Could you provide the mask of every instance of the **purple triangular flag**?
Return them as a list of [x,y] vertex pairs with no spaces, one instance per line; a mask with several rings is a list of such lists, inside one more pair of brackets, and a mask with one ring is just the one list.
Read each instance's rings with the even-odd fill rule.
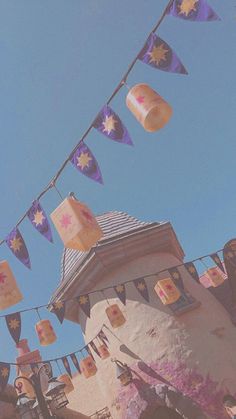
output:
[[185,267],[189,273],[196,282],[200,283],[199,276],[195,266],[193,262],[188,262],[184,264]]
[[74,353],[70,355],[70,357],[74,365],[79,373],[80,375],[81,373],[81,371],[78,360],[75,354],[76,353]]
[[103,330],[102,330],[98,333],[98,337],[104,342],[102,343],[108,342],[109,344],[109,341]]
[[167,14],[187,20],[196,21],[209,21],[220,20],[219,16],[218,16],[205,0],[174,0],[170,6]]
[[8,382],[10,373],[10,364],[2,362],[0,362],[0,392],[3,392]]
[[48,220],[46,214],[41,206],[40,202],[37,200],[35,200],[32,205],[30,209],[28,210],[27,215],[34,228],[41,234],[49,241],[52,243],[53,242],[51,228]]
[[211,258],[214,262],[219,268],[224,274],[225,272],[225,270],[222,262],[218,254],[219,253],[213,253],[215,254],[210,255]]
[[78,303],[83,312],[84,312],[86,316],[90,318],[90,301],[89,296],[90,295],[86,294],[78,297],[77,298]]
[[61,324],[62,324],[64,320],[66,304],[65,301],[58,301],[52,304],[53,307],[51,311],[56,315]]
[[14,340],[16,344],[18,344],[20,339],[21,331],[21,316],[20,312],[16,312],[18,313],[9,314],[5,316],[6,323],[8,328],[9,332]]
[[84,348],[87,352],[89,356],[90,355],[94,361],[95,362],[96,362],[91,350],[87,344]]
[[142,278],[137,278],[139,279],[135,279],[133,282],[137,290],[146,301],[149,302],[149,295],[147,286],[145,280]]
[[180,273],[178,269],[174,267],[173,268],[169,268],[168,271],[171,277],[171,278],[175,284],[175,285],[181,289],[182,288],[183,290],[184,286],[183,281]]
[[114,289],[116,293],[116,294],[120,300],[125,306],[126,302],[126,292],[125,285],[123,284],[121,284],[116,286],[115,285]]
[[168,72],[178,73],[183,74],[188,74],[185,68],[175,53],[168,44],[154,33],[152,33],[149,37],[144,47],[139,55],[139,60],[155,68]]
[[88,147],[84,142],[81,142],[73,154],[70,158],[71,163],[73,164],[75,168],[81,172],[81,173],[95,181],[100,183],[103,184],[103,181],[101,172],[98,164],[97,161],[91,151]]
[[5,240],[7,245],[12,252],[24,265],[30,269],[31,269],[31,265],[29,256],[28,251],[23,238],[18,228],[14,228],[8,235]]
[[101,357],[101,356],[97,348],[96,344],[92,341],[91,340],[90,345],[91,347],[98,356]]
[[71,369],[67,358],[66,356],[64,357],[61,358],[61,359],[64,366],[67,372],[72,379],[72,376]]
[[118,115],[107,105],[105,105],[100,112],[93,125],[95,128],[108,138],[118,142],[126,144],[133,145],[132,141],[128,132],[126,128],[123,124]]

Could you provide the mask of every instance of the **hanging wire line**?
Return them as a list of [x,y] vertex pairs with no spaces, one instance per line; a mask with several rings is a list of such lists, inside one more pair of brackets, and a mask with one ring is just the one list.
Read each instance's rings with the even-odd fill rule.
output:
[[[164,19],[167,12],[171,6],[174,0],[170,0],[167,5],[157,23],[151,31],[146,39],[144,44],[131,63],[128,68],[126,72],[123,76],[111,95],[106,102],[107,106],[110,103],[124,85],[129,75],[132,70],[138,59],[139,55],[151,34],[156,31]],[[39,200],[42,197],[52,188],[56,188],[56,183],[59,177],[70,160],[74,153],[78,147],[84,140],[87,136],[93,127],[95,121],[99,113],[98,113],[88,128],[82,136],[80,140],[76,145],[70,154],[66,159],[53,177],[48,184],[44,189],[38,196],[35,200]],[[28,209],[18,221],[14,227],[18,227],[27,216]],[[5,244],[5,239],[0,240],[0,245]]]
[[[102,327],[94,338],[89,341],[87,345],[84,346],[77,350],[66,354],[59,357],[45,360],[38,361],[37,363],[40,364],[44,364],[52,362],[54,362],[59,363],[57,362],[63,359],[61,358],[68,357],[73,354],[82,353],[83,349],[84,350],[87,352],[86,350],[86,346],[88,345],[96,339],[103,330],[105,326],[103,323]],[[29,363],[30,362],[20,363],[15,363],[11,362],[1,361],[0,363],[8,364],[14,366],[18,366],[29,365],[33,364],[33,362]]]
[[[177,265],[162,269],[161,271],[155,272],[154,273],[131,279],[128,280],[118,284],[106,287],[85,293],[87,294],[85,295],[89,295],[97,293],[101,293],[109,304],[109,302],[104,293],[105,290],[114,289],[115,286],[124,285],[125,285],[139,279],[148,279],[156,275],[156,276],[167,271],[172,268],[178,268],[184,266],[188,263],[193,263],[199,261],[204,264],[204,265],[208,270],[208,266],[202,262],[202,259],[210,257],[213,253],[205,255],[192,260],[191,261],[182,263]],[[52,309],[54,309],[54,302],[50,303],[25,309],[17,311],[17,313],[25,313],[23,312],[36,311],[38,314],[38,310],[42,308],[49,308],[51,306]],[[69,299],[63,300],[57,300],[65,303],[69,301],[76,301],[80,296],[84,294],[82,294]],[[223,249],[222,249],[215,252],[214,253],[219,253],[223,251]],[[6,317],[6,315],[0,315],[0,319]]]

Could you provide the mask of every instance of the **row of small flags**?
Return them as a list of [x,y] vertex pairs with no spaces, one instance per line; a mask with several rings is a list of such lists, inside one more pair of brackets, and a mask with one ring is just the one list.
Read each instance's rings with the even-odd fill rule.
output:
[[[232,300],[236,303],[236,239],[232,239],[225,244],[223,251],[224,266],[217,252],[210,255],[211,258],[218,267],[223,273],[227,272],[229,282],[232,292]],[[94,358],[93,352],[100,356],[99,352],[95,343],[96,339],[108,347],[109,340],[108,339],[102,328],[95,338],[81,349],[75,352],[60,358],[56,358],[49,361],[41,361],[44,363],[57,362],[61,360],[68,374],[71,376],[71,368],[68,359],[69,358],[79,373],[81,372],[78,360],[76,354],[79,353],[83,356],[83,351],[85,351]],[[184,266],[195,281],[200,283],[198,272],[193,262],[189,262],[169,269],[168,270],[171,277],[178,287],[182,288],[183,286],[181,275],[178,269],[180,266]],[[21,319],[20,312],[11,314],[5,316],[7,325],[10,333],[14,340],[18,342],[20,338],[21,326]],[[0,391],[3,391],[8,382],[9,378],[11,365],[17,365],[13,363],[0,362]],[[137,289],[147,302],[149,299],[148,291],[144,277],[143,279],[135,280],[135,285]],[[53,310],[62,324],[65,311],[65,305],[66,301],[62,301],[62,305],[57,303],[53,304]],[[120,284],[115,287],[116,294],[124,305],[126,301],[125,284]],[[76,298],[85,297],[82,301],[87,304],[89,301],[89,294],[87,294]],[[202,261],[203,257],[196,260]],[[90,310],[86,313],[90,315]],[[32,369],[35,365],[31,365]]]
[[[152,32],[138,56],[139,60],[157,69],[169,72],[184,74],[188,74],[184,66],[170,46],[163,40]],[[110,106],[104,105],[93,123],[93,127],[101,133],[110,139],[124,144],[133,145],[132,141],[127,129],[117,114],[112,110]],[[220,20],[219,18],[205,0],[174,0],[167,9],[166,14],[192,21],[205,21]],[[69,159],[73,166],[84,175],[97,182],[103,183],[102,174],[97,161],[89,147],[81,140],[77,147],[71,154]],[[26,267],[31,268],[31,264],[29,254],[23,238],[17,226],[7,236],[4,241],[13,253]],[[28,211],[27,216],[34,227],[48,240],[52,243],[52,235],[49,223],[45,213],[37,199]]]
[[[82,348],[78,350],[73,353],[66,355],[60,358],[50,359],[50,361],[44,360],[46,361],[40,361],[39,365],[46,364],[52,365],[50,363],[56,362],[58,366],[58,361],[61,361],[66,371],[72,379],[72,374],[69,358],[78,372],[81,375],[81,371],[78,359],[76,354],[80,353],[80,356],[83,357],[83,351],[86,351],[88,355],[90,355],[96,363],[96,360],[93,354],[92,349],[100,358],[100,354],[97,348],[95,341],[96,340],[101,343],[108,347],[109,341],[102,328],[95,338]],[[18,364],[12,363],[0,362],[0,392],[3,392],[5,388],[8,383],[9,378],[11,369],[11,366],[16,366],[20,367],[22,365],[26,366],[27,364]],[[33,371],[38,368],[38,364],[34,363],[29,365]]]
[[[147,303],[149,300],[149,292],[145,277],[143,278],[139,278],[110,287],[111,288],[124,306],[126,303],[126,284],[132,282],[137,290]],[[193,262],[186,262],[185,264],[170,268],[166,270],[175,284],[180,289],[184,288],[179,266],[184,266],[195,281],[200,283],[198,272]],[[15,343],[18,343],[21,337],[21,311],[3,316],[5,319],[8,330]],[[72,301],[71,300],[57,301],[51,305],[51,310],[56,316],[61,324],[63,323],[65,317],[66,305],[67,301]],[[86,316],[90,318],[91,305],[89,292],[74,298]],[[224,266],[217,252],[210,255],[212,260],[221,270],[225,274]],[[31,309],[37,311],[39,310],[38,306]],[[100,292],[104,295],[104,290],[99,290],[96,292]],[[232,260],[236,263],[236,256]],[[198,259],[200,261],[204,258],[202,257]],[[154,274],[158,276],[158,272]],[[45,307],[49,307],[46,304]]]

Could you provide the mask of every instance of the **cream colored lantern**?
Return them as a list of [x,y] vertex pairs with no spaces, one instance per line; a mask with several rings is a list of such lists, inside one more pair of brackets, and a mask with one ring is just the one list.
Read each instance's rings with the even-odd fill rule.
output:
[[214,287],[221,285],[224,281],[223,273],[222,275],[217,267],[212,267],[207,270],[206,273],[209,279],[210,284]]
[[171,278],[164,278],[166,279],[159,280],[156,285],[154,289],[164,305],[166,305],[174,303],[180,298],[181,294],[177,287],[175,285]]
[[80,362],[80,368],[86,379],[96,374],[97,370],[96,364],[95,363],[92,357],[90,355],[85,358],[83,358]]
[[57,379],[59,381],[65,384],[64,392],[67,394],[73,391],[74,390],[74,386],[70,377],[68,374],[64,374],[60,375]]
[[126,103],[129,110],[133,113],[136,118],[143,126],[146,131],[150,132],[154,132],[162,128],[169,120],[172,115],[172,109],[170,105],[156,92],[150,87],[146,84],[137,84],[129,90],[129,92],[126,98]]
[[105,359],[109,357],[110,357],[110,353],[106,345],[104,344],[103,344],[98,347],[98,351],[100,355],[101,359]]
[[83,251],[87,251],[91,249],[103,235],[102,231],[96,219],[86,205],[71,197],[67,197],[51,214],[51,218],[65,246],[65,247]]
[[113,328],[117,328],[123,325],[126,321],[126,320],[122,312],[117,304],[113,304],[106,308],[106,313],[111,325]]
[[57,338],[53,328],[50,321],[48,320],[40,320],[35,326],[36,332],[38,336],[40,343],[43,346],[47,346],[55,342]]
[[0,310],[3,310],[16,304],[21,301],[23,297],[19,289],[10,267],[7,261],[1,261],[0,264]]

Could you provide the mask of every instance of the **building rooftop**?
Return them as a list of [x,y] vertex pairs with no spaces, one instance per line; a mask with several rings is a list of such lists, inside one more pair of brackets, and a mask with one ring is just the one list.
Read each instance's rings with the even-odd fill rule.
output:
[[[153,223],[149,222],[145,222],[141,221],[130,215],[124,212],[116,211],[112,211],[99,215],[96,218],[104,234],[97,244],[97,245],[92,248],[93,249],[101,245],[106,243],[114,238],[123,237],[128,233],[141,230],[146,227],[153,226],[157,226],[165,223],[155,222]],[[72,274],[75,270],[86,258],[90,252],[83,252],[67,248],[64,248],[61,261],[61,283]]]

